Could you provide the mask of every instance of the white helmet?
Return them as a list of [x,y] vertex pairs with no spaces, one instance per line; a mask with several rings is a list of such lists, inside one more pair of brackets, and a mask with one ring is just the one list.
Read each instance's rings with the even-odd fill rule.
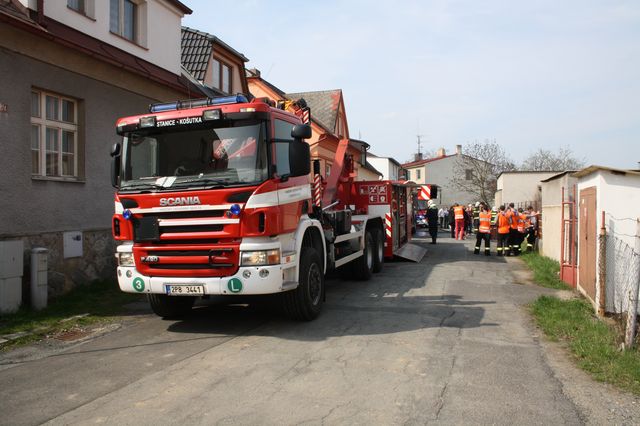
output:
[[480,202],[478,200],[475,204],[475,207],[479,207],[480,206]]

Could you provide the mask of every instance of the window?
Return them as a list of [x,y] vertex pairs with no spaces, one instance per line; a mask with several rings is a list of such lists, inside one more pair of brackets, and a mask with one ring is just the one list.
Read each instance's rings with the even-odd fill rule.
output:
[[420,169],[416,169],[416,179],[419,180],[421,179],[421,171]]
[[331,174],[331,165],[329,164],[325,164],[325,178],[328,178]]
[[131,0],[110,0],[110,31],[131,41],[136,42],[137,40],[137,29],[138,5]]
[[77,111],[77,101],[58,95],[34,90],[31,94],[31,144],[32,174],[38,176],[63,177],[77,177],[78,138]]
[[[274,142],[275,152],[275,160],[276,172],[278,176],[288,175],[290,173],[289,162],[289,142]],[[291,134],[293,124],[285,121],[276,119],[274,123],[275,128],[274,137],[277,140],[282,140],[293,141]]]
[[211,86],[220,90],[226,93],[231,93],[233,88],[232,87],[231,74],[232,76],[232,67],[213,58],[212,57],[211,66]]
[[69,8],[74,10],[82,14],[86,14],[85,5],[85,1],[83,0],[67,0],[67,5]]
[[470,169],[466,169],[465,172],[465,180],[472,180],[473,178],[473,171]]

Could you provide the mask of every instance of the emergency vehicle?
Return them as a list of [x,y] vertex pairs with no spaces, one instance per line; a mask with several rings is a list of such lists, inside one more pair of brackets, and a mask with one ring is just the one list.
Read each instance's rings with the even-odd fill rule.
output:
[[124,139],[112,147],[112,185],[117,188],[112,226],[113,236],[120,243],[116,250],[118,283],[123,292],[147,294],[151,307],[161,317],[179,317],[190,311],[197,297],[280,294],[285,312],[297,320],[313,320],[320,312],[325,296],[325,273],[338,268],[342,275],[364,280],[382,269],[385,259],[408,250],[410,256],[417,257],[422,249],[408,246],[411,225],[409,188],[402,184],[383,181],[354,183],[353,159],[346,154],[348,139],[339,142],[333,172],[325,181],[320,175],[319,161],[314,163],[313,185],[310,181],[310,146],[303,140],[311,137],[311,128],[300,119],[310,115],[303,102],[279,106],[266,99],[249,100],[243,95],[150,105],[149,113],[117,120],[117,131]]

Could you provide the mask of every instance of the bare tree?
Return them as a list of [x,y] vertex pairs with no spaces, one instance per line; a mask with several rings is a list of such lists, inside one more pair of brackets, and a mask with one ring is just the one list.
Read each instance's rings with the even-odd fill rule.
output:
[[495,198],[497,176],[502,172],[515,170],[516,166],[513,162],[507,155],[503,147],[494,140],[486,140],[483,142],[474,141],[463,146],[462,154],[458,157],[454,169],[454,176],[451,183],[461,190],[472,194],[479,200],[483,201],[488,204]]
[[556,153],[546,149],[540,148],[531,154],[524,160],[520,169],[530,171],[555,171],[578,170],[583,168],[585,164],[584,159],[576,159],[572,151],[569,147],[560,147]]

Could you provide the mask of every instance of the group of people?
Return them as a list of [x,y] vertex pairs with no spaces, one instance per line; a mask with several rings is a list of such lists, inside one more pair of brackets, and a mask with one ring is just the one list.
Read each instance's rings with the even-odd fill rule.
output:
[[478,202],[466,206],[455,203],[449,209],[443,208],[439,209],[433,200],[429,200],[426,213],[426,221],[433,244],[435,244],[439,228],[443,229],[450,228],[452,238],[462,240],[472,233],[476,233],[476,242],[473,254],[479,254],[483,240],[484,242],[484,255],[491,256],[490,243],[493,232],[497,241],[496,252],[498,256],[518,256],[521,252],[521,247],[526,238],[527,244],[527,251],[533,251],[537,237],[539,213],[530,206],[525,209],[520,208],[516,209],[513,203],[491,208],[484,202]]

